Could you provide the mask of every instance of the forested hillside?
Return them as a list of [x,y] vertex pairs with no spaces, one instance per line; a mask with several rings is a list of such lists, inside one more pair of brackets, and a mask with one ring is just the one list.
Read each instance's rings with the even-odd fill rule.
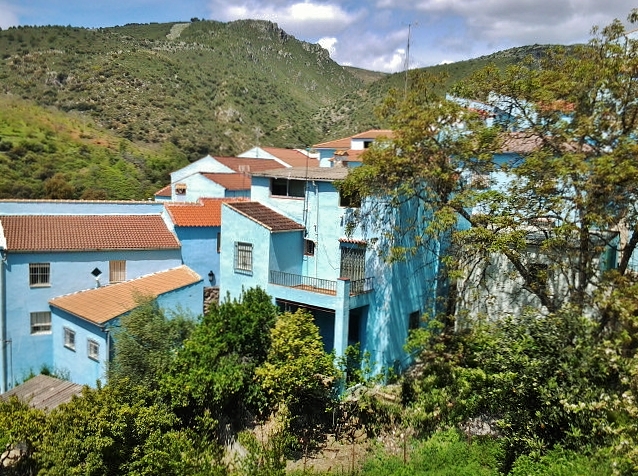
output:
[[[168,181],[168,171],[208,154],[235,155],[255,146],[302,147],[384,125],[373,113],[391,87],[404,88],[406,77],[402,72],[392,75],[339,66],[322,47],[297,40],[271,22],[246,20],[228,23],[194,20],[188,23],[134,24],[109,28],[91,29],[56,26],[11,28],[0,32],[0,157],[0,197],[43,198],[146,198]],[[531,51],[520,48],[489,57],[428,69],[449,74],[448,85],[493,60],[502,66],[519,60]]]

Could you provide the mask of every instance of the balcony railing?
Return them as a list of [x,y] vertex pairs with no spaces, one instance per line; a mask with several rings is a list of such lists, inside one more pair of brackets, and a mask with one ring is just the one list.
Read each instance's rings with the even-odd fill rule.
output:
[[336,281],[316,278],[294,274],[271,270],[269,283],[273,284],[325,294],[336,295]]
[[[329,280],[294,274],[279,271],[271,270],[270,275],[269,283],[277,285],[330,295],[336,295],[337,285],[337,281]],[[372,291],[373,287],[373,278],[368,278],[350,281],[350,296],[354,296]]]

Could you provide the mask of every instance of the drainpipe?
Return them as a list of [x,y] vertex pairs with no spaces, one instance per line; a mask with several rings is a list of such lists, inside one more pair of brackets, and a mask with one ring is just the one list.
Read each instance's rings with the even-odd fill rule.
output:
[[4,247],[0,246],[0,330],[0,341],[1,345],[0,358],[0,394],[7,392],[7,344],[6,321],[6,285],[5,280],[7,251]]

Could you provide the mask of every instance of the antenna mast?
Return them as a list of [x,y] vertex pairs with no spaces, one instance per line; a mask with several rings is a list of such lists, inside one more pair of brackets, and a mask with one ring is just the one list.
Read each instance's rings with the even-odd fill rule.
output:
[[411,27],[412,23],[408,23],[408,31],[407,44],[405,62],[404,66],[405,72],[404,98],[404,100],[407,96],[408,84],[409,62],[410,45]]

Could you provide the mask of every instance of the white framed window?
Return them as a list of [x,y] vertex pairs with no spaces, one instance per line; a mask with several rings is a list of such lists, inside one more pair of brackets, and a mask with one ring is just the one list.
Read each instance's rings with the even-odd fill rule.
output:
[[245,273],[247,274],[252,273],[253,253],[253,245],[250,243],[239,242],[235,242],[234,266],[235,272]]
[[33,334],[51,334],[51,312],[47,311],[43,311],[41,312],[30,312],[30,332],[33,336]]
[[76,332],[69,328],[64,327],[64,347],[65,347],[71,350],[75,351],[75,333]]
[[87,352],[88,358],[89,358],[93,360],[99,360],[99,343],[96,341],[92,339],[87,339]]
[[50,263],[29,263],[29,283],[31,287],[50,286]]
[[126,260],[111,260],[109,263],[109,283],[115,283],[122,282],[126,280]]
[[185,195],[187,190],[187,187],[185,183],[179,183],[175,185],[175,194],[178,195]]

